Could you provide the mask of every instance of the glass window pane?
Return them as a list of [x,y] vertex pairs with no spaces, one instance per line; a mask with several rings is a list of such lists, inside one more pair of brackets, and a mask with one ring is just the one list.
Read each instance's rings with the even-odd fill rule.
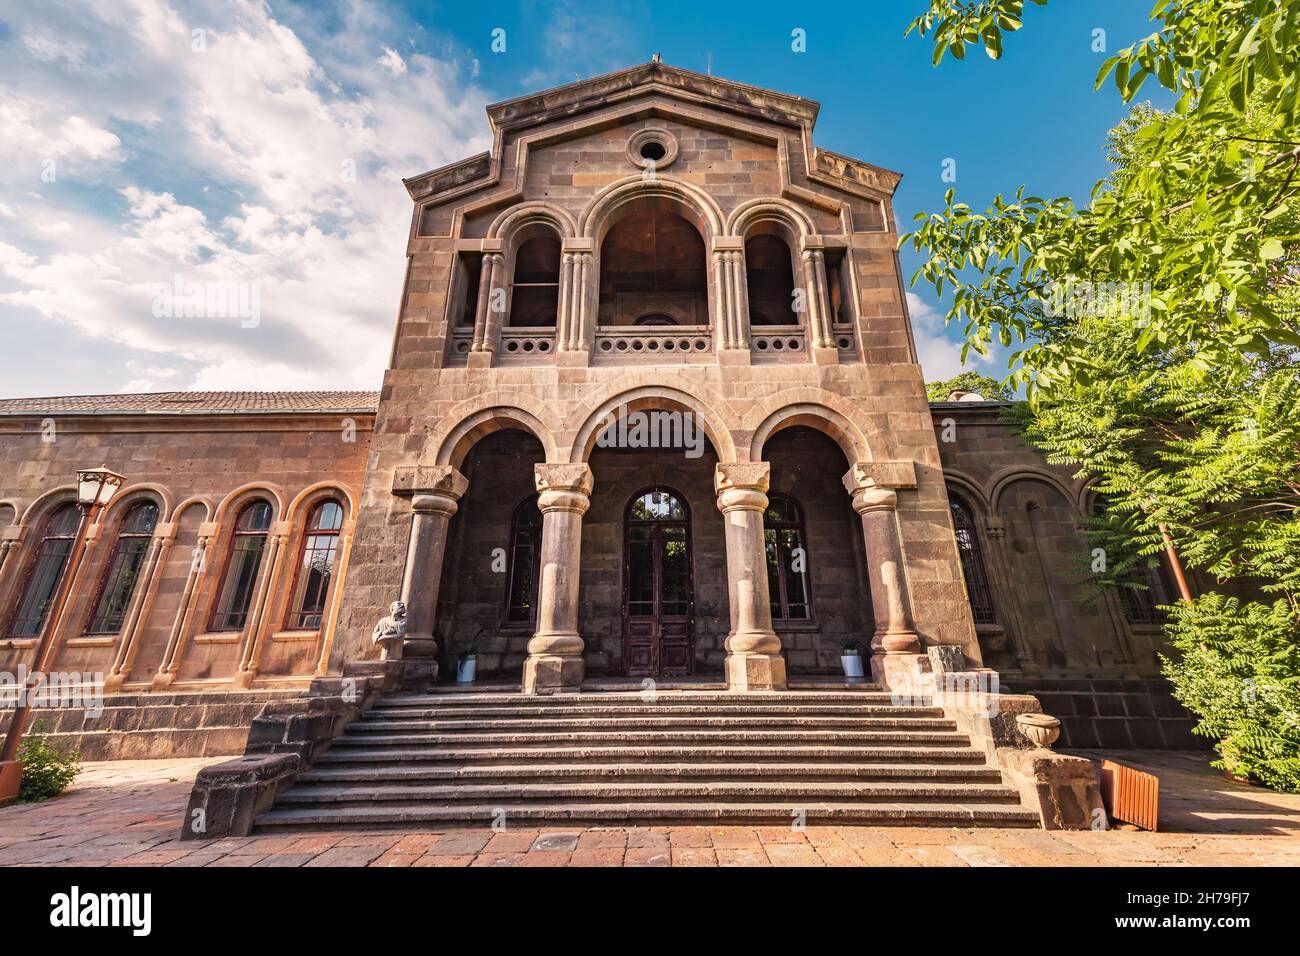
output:
[[72,538],[52,538],[42,541],[26,590],[17,608],[9,630],[11,637],[36,637],[54,600],[74,542]]
[[688,613],[689,598],[688,587],[688,562],[686,532],[685,527],[665,527],[660,529],[661,553],[661,615],[684,616]]
[[633,527],[629,529],[628,564],[628,604],[629,614],[636,616],[651,616],[654,612],[654,586],[652,536],[652,530],[647,527]]
[[227,574],[212,625],[214,630],[241,630],[245,625],[265,544],[265,535],[241,535],[236,537]]
[[117,633],[121,630],[151,539],[143,536],[124,536],[120,539],[111,563],[107,571],[103,588],[86,632],[93,634]]

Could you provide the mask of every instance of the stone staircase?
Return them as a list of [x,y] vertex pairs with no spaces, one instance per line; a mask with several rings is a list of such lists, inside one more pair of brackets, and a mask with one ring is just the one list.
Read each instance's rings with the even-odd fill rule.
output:
[[536,697],[512,693],[444,693],[387,696],[351,724],[255,825],[256,831],[491,824],[495,821],[605,825],[734,822],[788,826],[800,812],[806,822],[954,826],[1036,826],[1037,818],[938,707],[895,706],[886,692],[866,688],[757,694],[661,690],[652,701],[635,692]]

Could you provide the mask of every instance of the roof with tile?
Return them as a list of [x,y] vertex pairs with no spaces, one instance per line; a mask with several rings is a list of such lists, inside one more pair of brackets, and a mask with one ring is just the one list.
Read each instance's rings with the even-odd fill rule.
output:
[[297,412],[310,413],[334,413],[338,412],[373,413],[377,409],[380,393],[371,391],[173,391],[154,393],[135,393],[0,399],[0,415],[157,414],[247,414]]

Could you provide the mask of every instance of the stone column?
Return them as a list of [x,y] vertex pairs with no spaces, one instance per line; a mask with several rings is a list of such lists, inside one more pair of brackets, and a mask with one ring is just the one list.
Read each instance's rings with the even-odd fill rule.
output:
[[192,625],[196,590],[201,577],[207,566],[208,549],[217,532],[217,525],[213,522],[205,522],[198,527],[196,544],[187,577],[169,635],[162,661],[152,680],[152,691],[164,691],[176,679],[185,643]]
[[135,659],[136,639],[147,609],[152,603],[158,580],[159,569],[165,565],[168,553],[175,537],[175,524],[163,523],[156,528],[150,552],[145,563],[145,570],[136,587],[136,591],[123,627],[122,638],[111,670],[104,678],[104,693],[119,693],[129,676]]
[[827,281],[823,246],[819,237],[805,237],[801,244],[801,279],[806,290],[807,310],[807,332],[809,352],[816,364],[838,364],[838,353],[832,333]]
[[501,251],[484,251],[482,262],[474,334],[469,361],[471,367],[488,367],[497,345],[505,307],[505,258]]
[[879,681],[889,665],[887,658],[919,655],[921,651],[919,638],[913,621],[897,521],[897,494],[892,488],[880,486],[870,475],[870,467],[853,466],[844,476],[843,484],[852,497],[852,505],[861,520],[867,557],[869,585],[872,599],[875,630],[871,644],[873,676]]
[[565,238],[562,248],[561,272],[557,321],[556,350],[562,352],[579,352],[588,350],[589,323],[588,314],[591,299],[589,285],[592,280],[593,244],[591,238]]
[[418,467],[415,480],[404,491],[411,496],[412,514],[400,598],[407,606],[407,629],[403,643],[388,650],[387,659],[406,660],[404,674],[406,681],[435,680],[437,676],[437,643],[434,632],[441,574],[447,545],[449,522],[458,510],[458,503],[468,486],[468,480],[452,466]]
[[712,242],[713,300],[712,306],[715,347],[723,364],[749,364],[750,358],[748,335],[748,309],[742,236],[718,236]]
[[541,567],[536,632],[528,644],[528,657],[524,665],[522,687],[523,693],[546,693],[580,689],[585,669],[583,655],[584,643],[577,629],[582,519],[589,507],[593,483],[592,471],[586,463],[566,464],[539,463],[535,465],[535,481],[539,496],[538,506],[543,518],[540,563]]
[[718,463],[715,472],[715,488],[718,508],[723,514],[727,555],[727,571],[731,628],[726,639],[726,672],[729,689],[739,691],[784,689],[786,685],[785,661],[781,654],[781,643],[772,626],[764,537],[763,516],[767,506],[770,466],[767,462],[747,463]]

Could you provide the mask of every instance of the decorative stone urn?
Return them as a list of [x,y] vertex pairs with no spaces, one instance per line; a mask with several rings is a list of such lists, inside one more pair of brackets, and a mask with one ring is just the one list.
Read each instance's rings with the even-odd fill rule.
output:
[[1037,712],[1019,714],[1016,718],[1017,725],[1022,734],[1037,747],[1044,748],[1050,748],[1060,735],[1060,720],[1047,714]]

